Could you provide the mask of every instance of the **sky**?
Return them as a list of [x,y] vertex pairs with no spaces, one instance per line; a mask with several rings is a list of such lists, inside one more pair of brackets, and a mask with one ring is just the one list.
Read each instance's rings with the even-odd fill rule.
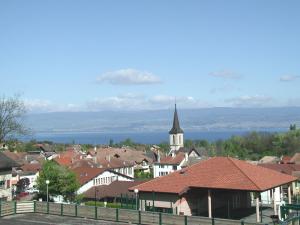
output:
[[84,1],[77,0],[27,1],[1,0],[0,5],[0,95],[7,96],[20,95],[30,112],[77,111],[164,109],[173,107],[175,100],[179,108],[236,107],[263,107],[300,106],[299,88],[300,84],[300,12],[300,1],[262,0],[226,0],[188,1],[169,0],[136,1],[94,0]]

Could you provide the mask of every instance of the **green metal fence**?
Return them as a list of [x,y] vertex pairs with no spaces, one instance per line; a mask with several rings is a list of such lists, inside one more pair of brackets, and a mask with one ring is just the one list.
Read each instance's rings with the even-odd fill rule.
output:
[[130,209],[108,208],[93,206],[88,206],[72,204],[66,204],[39,202],[33,201],[35,202],[0,202],[0,217],[20,213],[37,213],[64,216],[69,216],[83,218],[107,220],[111,221],[131,223],[136,224],[159,225],[233,225],[266,225],[262,223],[248,223],[243,221],[212,218],[193,216],[183,216],[170,214],[166,213],[142,211]]
[[292,218],[300,216],[300,205],[298,204],[287,204],[285,205],[284,205],[280,207],[281,217],[284,221],[285,220],[289,218]]
[[280,225],[300,225],[300,216],[296,216],[292,218],[290,218],[280,223]]

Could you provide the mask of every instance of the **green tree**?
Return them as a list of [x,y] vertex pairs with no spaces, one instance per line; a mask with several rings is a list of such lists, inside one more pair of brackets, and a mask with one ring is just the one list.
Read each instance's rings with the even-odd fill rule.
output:
[[290,129],[289,127],[290,131],[292,131],[298,129],[296,128],[296,124],[290,124]]
[[46,196],[47,192],[47,189],[46,180],[49,180],[49,195],[54,196],[62,195],[63,196],[65,200],[74,201],[75,199],[75,192],[79,189],[80,185],[76,178],[75,174],[66,168],[59,165],[52,161],[46,161],[43,165],[42,169],[37,180],[37,186],[39,190],[41,195]]

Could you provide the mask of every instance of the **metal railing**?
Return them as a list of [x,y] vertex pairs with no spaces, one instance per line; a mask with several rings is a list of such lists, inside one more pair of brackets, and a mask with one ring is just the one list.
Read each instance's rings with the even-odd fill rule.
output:
[[12,201],[14,202],[0,202],[0,217],[21,213],[35,213],[56,215],[65,216],[94,219],[109,220],[109,221],[122,222],[138,224],[157,225],[231,225],[265,225],[265,223],[249,223],[244,221],[213,218],[194,216],[188,216],[174,215],[166,213],[143,211],[129,209],[109,208],[94,206],[88,206],[73,204],[67,204],[40,202],[36,201],[20,202]]

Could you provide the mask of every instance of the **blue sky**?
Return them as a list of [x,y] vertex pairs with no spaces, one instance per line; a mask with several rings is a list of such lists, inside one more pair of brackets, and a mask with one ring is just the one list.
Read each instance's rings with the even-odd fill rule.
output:
[[176,96],[179,108],[216,107],[257,107],[280,106],[300,106],[299,88],[300,84],[300,27],[299,1],[256,0],[240,1],[129,1],[24,1],[2,0],[0,4],[0,61],[1,95],[11,96],[17,93],[21,95],[30,111],[40,112],[57,111],[93,111],[110,109],[119,110],[130,110],[172,108]]

